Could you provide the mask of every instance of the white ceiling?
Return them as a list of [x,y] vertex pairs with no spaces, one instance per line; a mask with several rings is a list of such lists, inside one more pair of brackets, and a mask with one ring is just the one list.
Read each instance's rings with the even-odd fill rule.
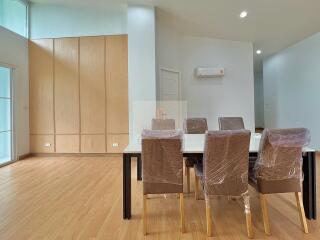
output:
[[[257,64],[261,58],[267,57],[278,51],[296,43],[303,39],[320,31],[320,0],[89,0],[34,0],[33,2],[60,3],[67,4],[88,4],[92,5],[96,4],[100,6],[112,3],[123,3],[127,2],[131,3],[152,5],[158,7],[179,30],[194,35],[204,36],[231,40],[248,41],[253,42],[255,49],[263,49],[263,54],[259,56],[254,56]],[[239,13],[244,10],[248,11],[248,17],[244,19],[239,19]]]

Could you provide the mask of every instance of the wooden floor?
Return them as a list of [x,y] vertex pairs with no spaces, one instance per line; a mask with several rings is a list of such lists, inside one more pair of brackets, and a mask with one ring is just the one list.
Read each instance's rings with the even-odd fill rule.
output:
[[[133,163],[132,220],[122,220],[122,162],[120,157],[57,157],[55,158],[32,158],[18,162],[0,169],[0,240],[10,239],[14,240],[37,239],[124,239],[128,240],[137,239],[144,239],[141,219],[142,197],[142,183],[136,181],[136,162]],[[186,233],[179,234],[179,201],[177,196],[155,197],[148,200],[148,228],[149,234],[145,239],[206,239],[205,212],[205,202],[201,200],[195,201],[192,194],[185,194]],[[299,217],[296,207],[294,195],[275,195],[268,198],[270,204],[269,208],[272,236],[268,237],[264,234],[259,202],[256,193],[251,189],[251,205],[255,235],[255,239],[284,239],[320,239],[320,221],[308,221],[310,234],[303,234],[300,226]],[[234,201],[222,198],[212,201],[213,229],[213,239],[230,240],[247,239],[244,211],[242,201]],[[318,189],[318,205],[320,210],[319,195],[320,191]]]

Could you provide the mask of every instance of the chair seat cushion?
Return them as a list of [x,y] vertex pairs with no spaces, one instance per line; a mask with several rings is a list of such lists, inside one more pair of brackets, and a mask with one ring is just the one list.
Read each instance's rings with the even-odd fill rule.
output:
[[301,184],[300,179],[296,178],[293,178],[281,180],[266,180],[259,178],[258,179],[250,177],[249,181],[250,185],[254,187],[258,192],[263,194],[284,193],[297,192],[301,192]]

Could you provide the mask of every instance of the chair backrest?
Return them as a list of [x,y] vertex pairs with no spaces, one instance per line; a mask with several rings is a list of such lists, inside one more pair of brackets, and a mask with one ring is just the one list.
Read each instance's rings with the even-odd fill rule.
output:
[[245,129],[244,122],[242,117],[220,117],[218,118],[219,124],[219,129],[222,130],[238,130]]
[[[183,133],[182,131],[168,130],[144,130],[142,134],[142,168],[143,182],[150,184],[169,184],[183,186],[183,160],[182,145]],[[165,188],[162,193],[167,193]],[[151,193],[152,192],[147,192],[144,194]]]
[[175,120],[173,119],[152,119],[152,130],[174,130],[175,128]]
[[301,179],[302,175],[302,148],[310,142],[310,134],[307,128],[293,128],[291,129],[265,129],[263,132],[260,143],[258,159],[255,164],[254,171],[256,177],[265,180],[282,180],[296,178]]
[[184,120],[184,132],[187,134],[204,134],[208,129],[207,122],[206,118],[188,118]]
[[247,192],[248,188],[248,160],[249,156],[250,134],[251,134],[249,130],[228,130],[224,131],[208,131],[205,138],[205,145],[203,165],[205,193],[207,197],[215,195],[239,196]]

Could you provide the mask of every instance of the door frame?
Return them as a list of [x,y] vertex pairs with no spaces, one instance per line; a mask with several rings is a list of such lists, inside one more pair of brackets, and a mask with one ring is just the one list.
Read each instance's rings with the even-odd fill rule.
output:
[[159,88],[160,86],[159,93],[159,101],[165,101],[167,100],[163,100],[162,97],[163,85],[162,81],[163,77],[163,71],[174,73],[178,74],[178,100],[179,98],[178,102],[179,101],[183,100],[181,98],[181,72],[177,70],[166,68],[160,68],[160,81]]

